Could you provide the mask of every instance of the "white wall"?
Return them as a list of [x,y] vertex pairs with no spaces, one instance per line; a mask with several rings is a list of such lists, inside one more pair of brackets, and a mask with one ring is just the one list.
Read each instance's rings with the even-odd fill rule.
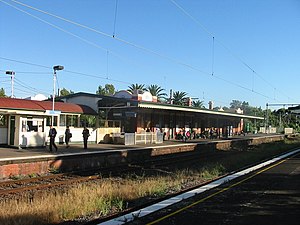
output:
[[[70,144],[75,143],[81,143],[83,142],[83,138],[82,133],[83,129],[82,127],[78,128],[70,127],[70,132],[72,133],[72,137],[70,141]],[[55,141],[56,142],[60,142],[60,141],[64,142],[65,137],[65,127],[58,127],[60,128],[55,127],[55,128],[57,131],[57,135]],[[88,139],[89,142],[95,142],[96,144],[97,138],[97,129],[89,128],[90,137]],[[45,131],[45,132],[47,143],[49,143],[49,139],[48,135],[49,131],[50,128],[48,126]]]
[[21,132],[20,135],[19,142],[19,146],[22,147],[31,147],[44,146],[45,144],[45,133],[43,132]]
[[0,144],[8,144],[8,128],[0,128]]

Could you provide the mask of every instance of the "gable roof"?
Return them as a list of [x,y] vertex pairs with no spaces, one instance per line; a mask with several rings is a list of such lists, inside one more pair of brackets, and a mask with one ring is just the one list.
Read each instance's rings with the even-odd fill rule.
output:
[[[0,109],[15,110],[20,110],[37,111],[44,112],[47,110],[52,110],[52,101],[41,101],[31,100],[12,98],[0,98]],[[55,110],[58,110],[64,113],[89,114],[87,115],[97,115],[97,114],[94,110],[89,107],[84,105],[80,105],[76,104],[59,102],[55,102]]]

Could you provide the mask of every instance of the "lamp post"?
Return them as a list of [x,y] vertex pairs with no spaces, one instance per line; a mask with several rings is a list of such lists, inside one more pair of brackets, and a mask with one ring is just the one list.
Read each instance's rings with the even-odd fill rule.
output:
[[[64,67],[60,65],[57,65],[53,67],[54,72],[53,75],[53,95],[52,110],[53,112],[51,113],[54,113],[55,105],[54,107],[55,98],[55,94],[56,90],[55,92],[56,75],[56,71],[63,70],[64,68]],[[52,116],[52,123],[51,123],[53,127],[54,120],[54,116]]]
[[6,71],[6,74],[11,76],[11,98],[14,98],[14,78],[15,72],[13,71]]

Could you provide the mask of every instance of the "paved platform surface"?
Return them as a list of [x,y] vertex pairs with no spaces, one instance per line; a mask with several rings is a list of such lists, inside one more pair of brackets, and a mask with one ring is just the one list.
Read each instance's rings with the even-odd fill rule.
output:
[[142,144],[138,145],[130,146],[111,144],[88,144],[88,149],[83,149],[83,144],[70,144],[70,147],[68,148],[64,145],[57,144],[58,148],[58,152],[49,152],[49,146],[45,147],[33,148],[20,149],[16,148],[4,147],[0,147],[0,161],[13,158],[18,158],[34,156],[43,156],[67,154],[77,153],[81,153],[111,150],[119,150],[145,148],[157,147],[174,145],[183,144],[188,144],[203,143],[220,141],[236,139],[254,138],[255,137],[269,136],[271,135],[260,134],[257,135],[236,136],[230,139],[193,139],[186,142],[182,142],[181,140],[169,140],[165,141],[161,144]]

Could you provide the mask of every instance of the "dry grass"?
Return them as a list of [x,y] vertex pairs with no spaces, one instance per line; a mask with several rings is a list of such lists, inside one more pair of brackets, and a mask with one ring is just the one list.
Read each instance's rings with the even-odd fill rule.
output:
[[62,192],[50,193],[43,193],[33,198],[29,198],[29,196],[25,196],[23,201],[9,200],[0,203],[0,224],[11,225],[20,225],[45,224],[58,223],[62,221],[71,220],[93,216],[99,217],[114,212],[120,211],[127,207],[127,204],[148,197],[160,197],[170,193],[178,191],[186,187],[187,184],[198,184],[203,181],[212,179],[223,174],[227,171],[237,166],[243,166],[248,163],[253,163],[253,160],[259,161],[262,157],[270,157],[273,153],[277,154],[283,151],[283,145],[287,148],[294,147],[295,143],[287,143],[285,144],[280,144],[280,148],[275,148],[276,144],[271,144],[269,148],[261,150],[256,149],[248,152],[240,153],[244,157],[238,157],[224,158],[224,162],[216,162],[192,169],[182,169],[170,174],[152,177],[142,176],[131,176],[123,179],[119,178],[102,179],[101,181],[97,182],[78,185]]
[[83,184],[70,188],[66,193],[46,193],[32,199],[32,201],[26,201],[9,200],[0,203],[0,224],[12,225],[23,224],[21,225],[55,223],[64,220],[71,220],[75,218],[85,217],[86,215],[93,214],[96,212],[97,216],[102,216],[114,211],[119,211],[123,210],[126,203],[147,196],[161,196],[165,194],[170,187],[177,185],[175,180],[169,177],[156,177],[139,180],[125,180],[107,179],[97,183],[87,184]]

